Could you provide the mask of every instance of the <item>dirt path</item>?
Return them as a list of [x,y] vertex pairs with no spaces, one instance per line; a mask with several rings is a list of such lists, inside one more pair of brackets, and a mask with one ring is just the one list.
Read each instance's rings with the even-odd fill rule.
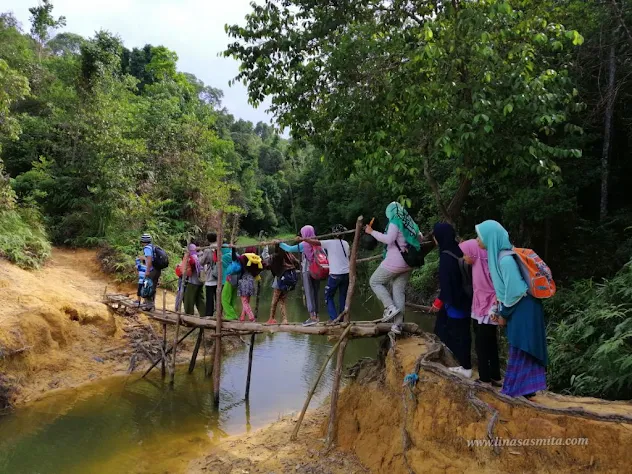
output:
[[4,384],[15,388],[11,396],[12,402],[17,405],[39,398],[54,389],[72,387],[102,377],[123,372],[127,369],[129,358],[123,327],[132,323],[110,313],[100,300],[107,284],[110,291],[134,292],[133,285],[117,285],[102,273],[93,251],[81,250],[54,249],[51,258],[43,268],[31,273],[0,259],[0,290],[3,294],[0,309],[0,374],[4,374]]

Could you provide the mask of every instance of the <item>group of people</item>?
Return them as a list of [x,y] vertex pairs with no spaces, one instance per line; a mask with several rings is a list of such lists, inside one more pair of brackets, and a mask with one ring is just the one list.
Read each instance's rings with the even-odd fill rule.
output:
[[[432,307],[436,314],[435,333],[451,350],[460,365],[449,370],[468,378],[472,377],[471,347],[473,322],[480,383],[501,387],[505,395],[532,397],[538,391],[546,389],[547,350],[543,307],[541,301],[530,294],[516,259],[508,233],[499,222],[489,220],[475,226],[477,238],[458,243],[454,227],[447,223],[436,223],[431,236],[439,251],[439,276],[440,292]],[[396,334],[401,333],[405,303],[405,291],[412,269],[406,262],[405,255],[410,248],[419,249],[424,238],[417,225],[402,206],[394,202],[387,207],[386,215],[389,220],[386,232],[382,233],[367,225],[366,232],[386,245],[385,257],[370,279],[371,287],[384,306],[383,322],[394,322],[390,330]],[[500,370],[497,326],[505,327],[510,350],[504,381]],[[471,289],[464,273],[464,265],[471,266]]]
[[[455,230],[449,223],[437,223],[430,234],[439,251],[439,274],[440,292],[432,307],[436,314],[435,333],[453,353],[460,365],[449,370],[468,378],[472,377],[471,345],[473,325],[480,383],[502,387],[502,392],[510,396],[530,396],[546,388],[547,351],[543,308],[540,300],[532,296],[512,252],[513,247],[507,232],[499,222],[489,220],[475,226],[477,238],[458,243]],[[271,254],[266,246],[260,256],[255,247],[246,248],[241,256],[228,242],[218,246],[216,233],[208,233],[209,246],[200,252],[195,244],[190,244],[178,270],[183,286],[184,313],[193,314],[196,307],[200,316],[213,317],[220,265],[223,285],[221,300],[224,320],[237,320],[236,300],[241,298],[242,310],[238,320],[256,320],[249,301],[255,293],[255,282],[264,270],[269,270],[274,278],[272,284],[273,294],[268,324],[277,324],[276,315],[279,305],[283,324],[287,322],[286,296],[296,287],[300,273],[309,317],[303,325],[318,324],[320,278],[311,270],[318,253],[325,250],[329,268],[325,290],[325,301],[330,320],[336,320],[344,311],[349,283],[349,244],[343,239],[346,229],[342,226],[333,227],[334,239],[318,240],[313,226],[307,225],[301,229],[295,245],[277,242]],[[364,228],[366,233],[385,245],[383,260],[370,278],[370,286],[384,307],[382,322],[392,322],[391,333],[401,335],[405,311],[406,287],[413,269],[409,255],[420,250],[425,237],[405,208],[395,201],[386,207],[387,226],[384,233],[373,229],[371,223]],[[144,268],[139,260],[139,296],[142,285],[141,269],[157,283],[160,276],[152,266],[150,237],[145,233],[141,239],[145,258]],[[505,327],[510,350],[504,382],[500,372],[497,326]],[[471,268],[470,287],[464,272],[464,264]]]
[[[222,282],[221,304],[224,320],[255,321],[255,315],[249,301],[256,293],[255,284],[264,270],[269,270],[273,277],[272,287],[273,295],[268,324],[277,324],[276,315],[279,306],[283,324],[287,323],[287,295],[294,290],[301,275],[309,317],[303,324],[307,326],[318,324],[319,298],[321,279],[309,269],[317,251],[325,250],[329,270],[326,276],[325,303],[331,320],[335,320],[344,311],[349,283],[349,263],[350,251],[349,244],[343,238],[347,229],[338,224],[331,230],[335,237],[329,240],[317,240],[313,226],[307,225],[301,229],[295,246],[277,241],[272,253],[265,246],[260,256],[256,247],[249,247],[241,254],[231,245],[225,241],[219,249],[215,232],[207,234],[208,246],[199,250],[195,243],[189,244],[181,262],[176,266],[176,273],[179,278],[179,288],[176,303],[176,311],[183,305],[185,314],[193,315],[196,308],[201,317],[212,317],[215,313],[215,300],[220,274]],[[140,302],[141,296],[145,297],[144,309],[151,311],[154,307],[155,290],[160,276],[151,267],[153,247],[150,234],[144,234],[141,240],[144,255],[136,259],[139,281],[137,294]],[[237,317],[237,297],[241,300],[241,315]],[[149,282],[154,291],[149,295],[145,288]],[[337,308],[335,301],[336,294],[339,302]]]

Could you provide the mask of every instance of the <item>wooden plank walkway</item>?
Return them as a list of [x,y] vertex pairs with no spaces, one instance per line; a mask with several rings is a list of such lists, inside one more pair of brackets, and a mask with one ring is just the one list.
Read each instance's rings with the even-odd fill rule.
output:
[[[221,326],[223,335],[237,335],[259,333],[276,333],[280,332],[300,334],[340,336],[348,325],[353,325],[349,332],[349,337],[376,337],[387,334],[391,327],[391,323],[378,323],[371,321],[357,321],[333,325],[322,322],[316,325],[304,327],[301,323],[277,324],[270,325],[266,323],[230,321],[223,319]],[[165,324],[177,324],[178,316],[180,317],[180,325],[205,329],[215,329],[217,324],[215,318],[203,318],[167,310],[142,311],[138,307],[137,302],[126,295],[118,294],[106,294],[103,301],[114,309],[126,308],[141,311],[152,319]],[[404,323],[403,332],[415,334],[420,332],[418,325],[413,323]]]

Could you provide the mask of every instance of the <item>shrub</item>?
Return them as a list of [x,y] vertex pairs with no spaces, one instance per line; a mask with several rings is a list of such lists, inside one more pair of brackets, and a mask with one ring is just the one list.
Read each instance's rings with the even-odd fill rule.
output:
[[0,256],[5,258],[19,266],[26,269],[37,268],[50,256],[51,246],[39,213],[32,208],[15,208],[7,210],[0,211]]
[[429,302],[435,295],[439,286],[438,278],[439,260],[439,253],[436,251],[432,251],[426,256],[424,266],[412,272],[410,283],[410,290],[412,293],[415,300],[423,302]]
[[550,359],[549,382],[553,390],[584,396],[592,396],[611,399],[630,399],[632,395],[632,260],[611,279],[598,284],[591,280],[578,281],[568,289],[562,291],[545,305],[550,320],[548,332]]

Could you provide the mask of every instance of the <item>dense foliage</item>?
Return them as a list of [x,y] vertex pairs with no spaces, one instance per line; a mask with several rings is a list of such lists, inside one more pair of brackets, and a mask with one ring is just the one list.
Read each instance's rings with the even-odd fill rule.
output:
[[[426,231],[438,218],[454,222],[464,237],[471,236],[474,224],[490,217],[504,222],[516,245],[534,247],[549,262],[561,283],[581,279],[549,304],[553,389],[615,397],[630,397],[632,380],[625,375],[632,357],[628,325],[631,295],[625,291],[632,247],[627,229],[632,223],[632,205],[628,191],[632,177],[628,152],[630,112],[625,106],[630,89],[632,1],[586,2],[582,0],[482,0],[478,1],[376,0],[270,0],[252,5],[252,12],[242,24],[226,26],[233,39],[225,54],[242,62],[238,80],[245,81],[253,104],[269,97],[273,115],[298,139],[306,139],[322,151],[323,164],[311,163],[306,168],[311,196],[300,204],[317,224],[335,219],[350,219],[353,213],[378,214],[392,198],[408,204]],[[428,265],[411,278],[417,292],[431,295],[433,265]],[[602,285],[600,279],[614,274],[625,265],[613,280]]]
[[[193,75],[177,71],[177,54],[163,46],[126,49],[119,37],[102,30],[89,39],[67,32],[53,33],[65,23],[63,17],[55,18],[52,4],[46,1],[31,9],[31,33],[25,33],[10,13],[0,16],[0,203],[3,210],[1,253],[25,267],[36,266],[47,254],[50,247],[21,244],[31,238],[17,231],[20,222],[47,241],[42,224],[33,219],[40,211],[50,238],[54,244],[103,247],[106,264],[112,270],[126,270],[138,249],[138,235],[150,231],[160,244],[177,254],[184,240],[200,236],[217,226],[217,210],[227,211],[227,231],[240,227],[253,235],[262,230],[271,234],[289,228],[292,219],[291,186],[311,149],[296,146],[281,137],[272,126],[237,120],[221,107],[222,91],[205,84]],[[35,252],[35,259],[20,257]]]
[[[589,2],[582,0],[339,0],[268,0],[256,3],[242,25],[226,25],[232,42],[225,53],[242,63],[237,80],[247,84],[250,101],[256,106],[268,97],[274,119],[292,135],[286,140],[270,125],[235,119],[222,105],[222,91],[177,68],[177,54],[158,44],[128,50],[119,37],[101,30],[91,38],[57,30],[65,24],[47,0],[32,9],[31,32],[25,33],[10,14],[0,16],[0,227],[13,235],[0,239],[0,253],[26,266],[36,266],[49,251],[48,238],[55,244],[100,246],[103,259],[111,270],[126,270],[137,250],[138,234],[151,231],[161,245],[176,253],[183,241],[217,227],[217,210],[227,211],[226,234],[294,233],[307,222],[321,231],[338,222],[352,227],[357,215],[377,216],[377,228],[385,224],[383,209],[393,199],[407,204],[424,231],[441,218],[455,223],[463,237],[471,236],[474,224],[491,217],[500,220],[510,230],[514,244],[536,248],[566,288],[546,307],[550,318],[551,388],[609,397],[630,397],[632,378],[626,375],[632,359],[629,325],[632,207],[628,190],[632,182],[629,152],[631,112],[625,105],[632,91],[632,0]],[[429,256],[427,265],[411,277],[412,294],[430,299],[436,288],[436,256]]]

